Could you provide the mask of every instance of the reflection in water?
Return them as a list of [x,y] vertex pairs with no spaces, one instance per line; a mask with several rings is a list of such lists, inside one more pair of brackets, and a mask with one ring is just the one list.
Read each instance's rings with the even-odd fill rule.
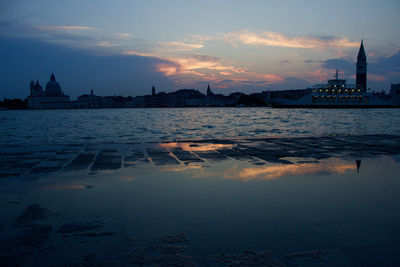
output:
[[356,160],[357,169],[357,173],[359,173],[360,166],[361,164],[361,160]]
[[89,189],[93,187],[92,185],[88,185],[78,184],[69,185],[51,184],[53,185],[48,185],[42,188],[45,190],[66,190],[83,189]]
[[201,164],[189,164],[185,165],[169,165],[162,167],[162,171],[175,172],[182,172],[190,170],[204,170],[204,166]]
[[232,148],[234,146],[231,144],[226,144],[206,143],[192,143],[186,142],[188,143],[182,142],[169,142],[167,143],[161,143],[160,146],[167,149],[176,148],[180,148],[186,151],[210,151],[218,149],[228,148]]
[[343,160],[337,159],[333,159],[328,161],[319,163],[312,163],[283,165],[279,165],[256,167],[252,167],[240,169],[236,166],[230,170],[226,171],[224,177],[231,179],[235,179],[243,181],[248,181],[256,179],[266,180],[280,178],[289,175],[321,174],[336,174],[334,173],[342,174],[349,170],[355,169],[353,164]]
[[343,174],[347,171],[356,169],[353,163],[337,158],[335,159],[330,159],[323,162],[315,163],[289,164],[280,164],[254,167],[248,163],[240,162],[236,162],[230,165],[220,164],[214,164],[210,167],[205,166],[202,164],[194,164],[174,166],[164,166],[161,171],[170,172],[186,172],[190,177],[201,178],[211,177],[211,176],[237,180],[244,182],[257,179],[264,180],[276,179],[290,175],[321,174]]
[[[187,263],[186,259],[197,261],[199,266],[214,265],[208,259],[218,255],[219,263],[225,264],[229,254],[236,261],[242,257],[232,254],[243,250],[243,257],[259,264],[258,257],[271,258],[272,250],[284,259],[290,259],[288,266],[294,266],[298,258],[307,262],[303,266],[363,266],[371,262],[376,266],[381,262],[397,263],[400,245],[398,208],[400,183],[396,175],[400,170],[399,163],[387,156],[374,159],[363,159],[363,173],[354,175],[362,160],[332,158],[314,162],[300,161],[300,156],[296,164],[274,164],[266,162],[264,166],[257,166],[248,160],[227,159],[222,161],[205,161],[195,163],[151,166],[147,163],[108,172],[94,172],[88,176],[89,169],[72,173],[61,172],[34,181],[34,191],[28,189],[25,180],[11,179],[6,183],[0,183],[1,207],[2,211],[0,238],[0,248],[4,243],[11,252],[28,251],[27,261],[39,266],[48,266],[62,263],[67,266],[83,261],[82,265],[97,265],[81,255],[96,255],[95,261],[108,262],[125,262],[129,265],[159,266],[196,265]],[[49,218],[36,220],[34,226],[22,230],[23,236],[7,236],[16,233],[14,223],[19,209],[22,213],[18,218]],[[33,216],[25,216],[22,206],[37,207]],[[15,188],[22,188],[21,192],[10,190],[10,181],[16,181]],[[41,244],[31,248],[31,240],[40,240]],[[35,185],[46,190],[38,192]],[[52,212],[62,215],[51,217]],[[358,262],[345,262],[349,258]],[[16,202],[21,204],[21,209],[16,207]],[[368,253],[370,248],[378,253]],[[30,247],[20,246],[28,242]],[[291,176],[295,179],[283,179]],[[245,183],[255,179],[259,181]],[[50,248],[55,244],[57,249]]]

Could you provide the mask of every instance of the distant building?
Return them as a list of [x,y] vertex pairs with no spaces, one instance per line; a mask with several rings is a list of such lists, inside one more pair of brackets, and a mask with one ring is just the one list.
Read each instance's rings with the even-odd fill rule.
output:
[[367,88],[367,66],[366,55],[362,39],[357,59],[356,68],[356,89],[360,89],[362,93],[363,92],[366,92]]
[[391,84],[390,93],[389,92],[390,98],[395,99],[400,99],[400,83],[396,84]]
[[45,92],[43,89],[39,82],[40,81],[31,81],[30,86],[30,96],[28,96],[28,109],[56,109],[71,108],[70,97],[66,95],[62,92],[60,84],[56,81],[54,73],[52,73],[49,81],[46,85]]
[[79,108],[88,108],[86,109],[101,108],[102,106],[102,97],[100,96],[96,96],[93,92],[93,90],[92,89],[89,95],[87,94],[82,95],[77,98],[77,105],[75,105]]
[[153,84],[152,89],[152,96],[155,96],[156,95],[155,91],[155,87]]
[[215,94],[211,91],[209,83],[207,89],[207,94],[205,95],[210,96],[214,95]]

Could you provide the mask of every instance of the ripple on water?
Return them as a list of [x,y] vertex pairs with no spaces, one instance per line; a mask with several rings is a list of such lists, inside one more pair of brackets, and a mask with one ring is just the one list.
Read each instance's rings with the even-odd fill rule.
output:
[[400,109],[362,109],[354,110],[338,109],[332,110],[310,109],[232,108],[171,108],[169,109],[112,109],[90,110],[69,110],[9,111],[2,112],[0,116],[0,144],[17,145],[29,145],[33,143],[75,143],[81,140],[90,143],[100,143],[106,141],[118,143],[128,142],[132,140],[144,141],[173,140],[178,138],[187,139],[242,137],[260,137],[268,135],[294,136],[303,135],[358,134],[400,134]]

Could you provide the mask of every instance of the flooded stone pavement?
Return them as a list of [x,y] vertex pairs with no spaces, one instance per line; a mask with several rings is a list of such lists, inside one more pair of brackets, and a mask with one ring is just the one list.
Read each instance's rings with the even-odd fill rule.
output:
[[0,148],[0,266],[234,266],[396,266],[400,260],[400,181],[397,176],[400,171],[400,137],[393,135],[364,135],[360,136],[333,136],[290,138],[253,138],[210,140],[185,140],[151,143],[103,144],[85,144]]
[[122,168],[132,167],[139,164],[148,163],[158,166],[165,165],[174,165],[204,162],[212,162],[231,159],[244,160],[250,160],[256,164],[273,163],[291,164],[300,162],[315,161],[332,157],[361,159],[381,155],[395,155],[399,153],[400,147],[400,136],[390,135],[366,135],[362,136],[337,136],[315,137],[287,138],[230,139],[212,140],[184,140],[171,142],[151,143],[113,144],[54,146],[21,148],[0,148],[0,178],[25,175],[46,174],[56,172],[91,169],[89,171],[110,170],[116,170]]

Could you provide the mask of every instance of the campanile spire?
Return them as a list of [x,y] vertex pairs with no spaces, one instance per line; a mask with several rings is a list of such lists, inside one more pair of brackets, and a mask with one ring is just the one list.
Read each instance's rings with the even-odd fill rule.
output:
[[362,92],[366,92],[367,86],[367,66],[366,55],[364,47],[363,40],[361,40],[361,43],[359,51],[357,58],[356,69],[356,88],[362,90]]

